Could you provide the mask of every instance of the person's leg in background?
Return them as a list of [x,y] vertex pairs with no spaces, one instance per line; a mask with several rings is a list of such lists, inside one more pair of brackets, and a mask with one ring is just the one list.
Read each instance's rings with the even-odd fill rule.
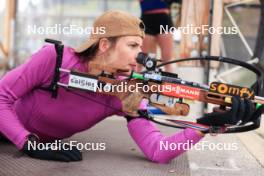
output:
[[[156,54],[157,48],[157,40],[155,36],[153,35],[146,34],[144,39],[143,42],[142,48],[142,52],[147,53],[152,53]],[[142,71],[143,67],[142,66],[138,66],[137,70],[138,72]]]
[[[141,18],[145,25],[145,31],[146,35],[143,41],[143,44],[142,51],[146,53],[153,53],[157,55],[157,46],[159,46],[161,51],[160,56],[159,58],[165,61],[169,61],[173,58],[173,54],[174,44],[173,37],[171,33],[166,33],[162,30],[161,26],[165,29],[170,29],[173,25],[168,9],[162,9],[161,8],[162,12],[158,12],[147,14],[142,14]],[[173,72],[173,66],[171,65],[166,65],[165,67],[165,71],[169,72]],[[141,71],[142,67],[137,70]]]
[[[173,38],[172,34],[168,33],[170,34],[161,34],[157,35],[157,41],[159,46],[161,50],[161,59],[165,62],[170,61],[173,57],[173,46],[174,48]],[[173,72],[173,68],[171,64],[165,66],[165,71],[169,72]]]
[[143,41],[142,51],[146,53],[152,53],[156,54],[157,48],[157,40],[155,36],[153,35],[149,35],[147,33]]
[[[157,18],[156,14],[145,14],[142,12],[141,18],[145,26],[145,36],[143,40],[142,48],[142,52],[147,53],[147,54],[152,53],[157,54],[157,44],[158,46],[157,39],[156,35],[157,36],[159,32],[159,25],[158,28],[158,32],[157,29],[155,20],[152,20]],[[139,65],[137,69],[138,72],[141,72],[143,68],[144,67]]]

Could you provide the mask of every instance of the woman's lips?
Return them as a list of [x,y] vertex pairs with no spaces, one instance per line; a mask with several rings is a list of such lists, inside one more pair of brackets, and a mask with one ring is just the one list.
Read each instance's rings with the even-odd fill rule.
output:
[[129,64],[132,70],[134,70],[135,69],[137,65],[135,64]]

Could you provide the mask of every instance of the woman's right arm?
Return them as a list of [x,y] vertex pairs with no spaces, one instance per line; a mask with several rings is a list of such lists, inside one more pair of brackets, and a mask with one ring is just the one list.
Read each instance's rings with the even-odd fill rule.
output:
[[14,104],[19,98],[33,90],[36,87],[41,85],[47,81],[49,77],[52,73],[54,69],[56,61],[56,53],[53,45],[47,45],[33,55],[31,57],[27,62],[21,65],[7,73],[0,81],[0,132],[3,134],[16,145],[18,149],[22,149],[27,137],[30,133],[23,125],[20,121],[14,109]]

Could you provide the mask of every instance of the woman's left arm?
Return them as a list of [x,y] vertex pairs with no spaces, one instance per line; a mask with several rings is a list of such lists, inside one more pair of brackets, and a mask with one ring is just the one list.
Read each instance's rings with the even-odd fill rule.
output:
[[[161,163],[167,163],[176,157],[188,150],[188,149],[183,148],[183,144],[189,143],[190,146],[198,142],[204,136],[201,132],[191,129],[185,129],[170,136],[164,136],[160,131],[154,124],[154,123],[142,118],[135,118],[137,119],[130,120],[128,124],[128,129],[130,134],[139,147],[143,152],[148,159],[154,162]],[[168,146],[173,143],[178,147],[175,149],[171,148],[167,148],[164,146]]]
[[[112,97],[111,105],[116,109],[114,114],[121,116],[125,116],[128,122],[128,129],[130,134],[136,143],[143,152],[148,159],[154,162],[163,163],[167,163],[179,155],[187,151],[183,149],[169,150],[162,150],[161,145],[163,143],[167,143],[168,145],[172,143],[179,144],[189,143],[194,144],[198,142],[205,135],[198,131],[188,128],[176,133],[168,137],[163,135],[160,131],[155,125],[154,123],[144,118],[131,118],[127,117],[125,113],[122,110],[122,102],[116,97]],[[142,102],[139,108],[144,110],[146,102]]]

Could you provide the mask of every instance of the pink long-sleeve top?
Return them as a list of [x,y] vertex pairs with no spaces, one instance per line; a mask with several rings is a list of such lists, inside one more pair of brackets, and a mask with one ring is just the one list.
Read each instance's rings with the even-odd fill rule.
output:
[[[83,92],[79,90],[69,91],[63,88],[59,88],[57,99],[51,98],[50,92],[44,91],[37,87],[48,87],[52,81],[56,60],[56,53],[53,45],[46,45],[28,59],[27,62],[10,71],[0,81],[0,132],[14,143],[18,149],[22,149],[27,137],[28,133],[34,133],[38,135],[42,141],[67,138],[76,133],[90,128],[97,123],[109,116],[120,113],[121,107],[121,103],[115,96],[109,96],[91,92]],[[164,136],[155,126],[152,122],[142,118],[138,118],[130,121],[127,126],[129,133],[148,159],[155,162],[164,163],[168,162],[185,151],[183,149],[173,150],[160,150],[160,142],[163,141],[169,143],[183,143],[192,140],[193,144],[197,143],[203,136],[191,129],[185,129],[171,136]],[[73,70],[77,70],[81,72],[85,72],[86,68],[72,48],[64,47],[62,68]],[[68,84],[68,74],[61,74],[60,78],[60,82]],[[95,102],[102,102],[100,104]],[[106,104],[110,106],[102,105]]]

